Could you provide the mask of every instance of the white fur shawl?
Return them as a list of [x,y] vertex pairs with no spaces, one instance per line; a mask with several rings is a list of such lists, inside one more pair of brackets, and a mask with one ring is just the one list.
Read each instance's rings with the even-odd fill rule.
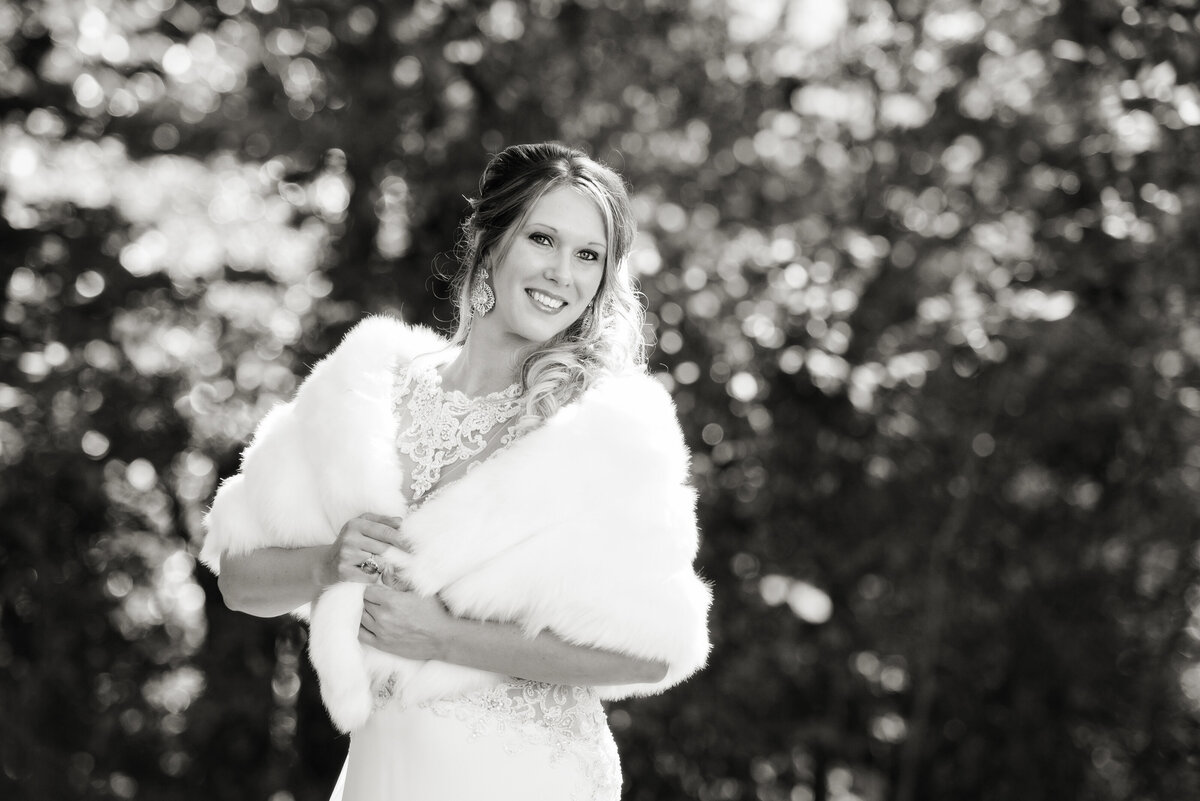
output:
[[[668,663],[667,676],[657,683],[598,687],[605,698],[654,693],[680,682],[704,664],[709,646],[706,619],[711,593],[691,568],[697,548],[693,490],[687,484],[688,457],[668,394],[657,381],[640,373],[606,379],[543,424],[439,492],[405,518],[400,529],[413,551],[403,564],[406,577],[422,595],[438,595],[455,616],[519,624],[530,637],[547,628],[565,640]],[[207,535],[199,558],[216,573],[222,554],[238,554],[265,547],[295,547],[330,544],[345,521],[364,512],[405,516],[392,401],[393,370],[416,356],[446,348],[447,342],[433,332],[376,316],[357,325],[334,352],[318,364],[290,403],[276,407],[264,418],[243,455],[241,472],[222,483],[206,520]],[[340,584],[325,591],[314,608],[310,649],[334,721],[350,729],[366,714],[338,715],[340,700],[325,689],[346,666],[346,648],[357,648],[357,617],[320,623],[336,592],[356,593],[360,615],[362,585]],[[407,704],[500,683],[506,677],[439,662],[418,663],[390,656],[389,671],[401,666],[400,697]]]

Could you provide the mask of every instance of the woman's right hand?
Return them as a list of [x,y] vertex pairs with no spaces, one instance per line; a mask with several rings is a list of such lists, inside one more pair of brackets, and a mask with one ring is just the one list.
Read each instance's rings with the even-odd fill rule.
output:
[[408,549],[399,532],[400,518],[371,514],[364,514],[351,519],[344,524],[335,541],[329,546],[322,564],[321,582],[323,586],[344,581],[349,581],[370,584],[376,582],[377,574],[365,572],[360,566],[373,555],[382,568],[385,561],[380,558],[389,548]]

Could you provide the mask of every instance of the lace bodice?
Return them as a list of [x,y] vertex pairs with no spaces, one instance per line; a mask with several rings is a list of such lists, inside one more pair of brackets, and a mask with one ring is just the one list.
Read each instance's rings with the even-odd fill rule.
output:
[[412,364],[402,367],[397,372],[393,400],[399,423],[397,446],[408,477],[407,498],[414,504],[424,499],[445,477],[447,481],[458,478],[492,453],[510,443],[515,437],[515,420],[521,408],[519,383],[475,399],[460,392],[443,390],[439,373],[433,366]]

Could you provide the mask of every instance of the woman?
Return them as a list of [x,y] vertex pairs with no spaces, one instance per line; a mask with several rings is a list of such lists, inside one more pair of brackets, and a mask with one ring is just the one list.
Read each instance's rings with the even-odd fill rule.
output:
[[642,314],[625,263],[636,231],[622,179],[581,152],[554,144],[509,147],[489,163],[463,229],[457,331],[451,342],[388,318],[366,319],[313,371],[290,404],[275,408],[260,425],[237,474],[222,484],[209,515],[201,558],[217,575],[227,605],[260,617],[313,610],[310,650],[334,722],[352,732],[350,751],[333,797],[345,801],[493,799],[617,799],[620,791],[619,763],[600,700],[661,691],[692,674],[706,660],[709,590],[691,569],[697,546],[693,492],[687,485],[687,456],[668,395],[645,371]]

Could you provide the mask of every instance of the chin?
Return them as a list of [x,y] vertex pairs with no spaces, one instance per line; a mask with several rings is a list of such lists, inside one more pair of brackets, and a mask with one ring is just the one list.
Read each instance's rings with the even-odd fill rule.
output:
[[575,322],[577,318],[572,318],[563,325],[548,325],[549,320],[541,321],[533,321],[529,324],[514,328],[514,333],[534,345],[542,345],[563,333]]
[[529,331],[521,335],[528,343],[539,347],[550,341],[561,334],[566,328],[547,331],[544,329],[538,332]]

